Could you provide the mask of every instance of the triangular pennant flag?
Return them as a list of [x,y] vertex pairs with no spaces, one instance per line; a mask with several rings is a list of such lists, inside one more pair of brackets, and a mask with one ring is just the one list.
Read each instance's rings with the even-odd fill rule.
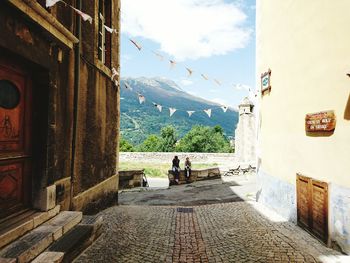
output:
[[176,108],[172,108],[170,107],[169,109],[170,113],[170,117],[178,110]]
[[195,111],[187,111],[187,112],[189,116],[190,118],[194,112],[195,114]]
[[116,32],[116,30],[105,25],[104,24],[104,28],[110,33],[112,33]]
[[91,16],[85,13],[84,13],[81,11],[71,6],[71,7],[75,12],[81,16],[84,21],[88,21],[91,25],[92,24],[92,20],[93,21]]
[[204,112],[208,115],[209,119],[211,116],[211,111],[213,110],[209,109],[206,109],[208,110],[204,110]]
[[138,94],[139,103],[142,104],[144,101],[145,103],[145,99],[146,100],[144,96],[140,94]]
[[157,108],[161,113],[162,109],[162,106],[158,104],[153,102],[153,104],[156,108],[157,106]]
[[152,51],[162,62],[164,60],[164,56],[154,51]]
[[177,63],[173,60],[169,60],[170,66],[172,68],[174,68],[176,64]]
[[62,0],[46,0],[46,8],[54,6],[57,2],[58,2]]
[[115,76],[119,76],[119,74],[115,68],[113,66],[112,70],[112,74],[111,78],[112,82],[113,80],[115,77]]
[[124,82],[124,84],[125,88],[130,90],[131,92],[132,90],[132,88],[128,83]]
[[130,40],[129,38],[130,42],[132,42],[139,51],[142,49],[142,46],[140,45],[135,41],[131,39]]
[[204,78],[202,79],[208,80],[208,77],[203,74],[200,75]]
[[221,108],[225,114],[226,110],[227,112],[228,107],[226,106],[221,106]]
[[187,72],[188,70],[189,76],[188,74],[189,77],[192,76],[193,72],[194,71],[186,67]]
[[216,79],[214,79],[214,82],[220,86],[221,86],[221,82]]

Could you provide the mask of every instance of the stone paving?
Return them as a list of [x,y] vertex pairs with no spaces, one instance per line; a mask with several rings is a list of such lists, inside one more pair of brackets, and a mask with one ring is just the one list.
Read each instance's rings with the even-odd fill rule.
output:
[[[148,201],[141,202],[142,193],[133,193],[140,196],[135,199],[131,199],[128,192],[127,198],[121,198],[124,205],[116,206],[101,212],[105,222],[103,235],[89,248],[78,257],[75,262],[147,262],[151,263],[164,262],[206,262],[210,263],[227,262],[350,262],[350,258],[340,261],[341,254],[328,248],[300,228],[285,220],[269,209],[243,196],[248,196],[247,191],[240,188],[235,188],[241,198],[234,198],[234,202],[228,202],[220,203],[221,199],[217,199],[217,203],[212,203],[213,196],[224,189],[219,187],[219,181],[208,183],[217,186],[213,188],[214,193],[207,192],[207,197],[209,204],[204,204],[205,199],[198,201],[198,197],[194,197],[194,204],[203,204],[205,205],[190,205],[190,198],[180,205],[175,206],[158,205],[162,203],[168,204],[166,195],[161,195],[156,191],[146,194]],[[175,187],[169,190],[169,197],[189,189],[185,185],[183,188]],[[208,188],[208,184],[202,183],[190,189],[198,191],[203,187],[203,191]],[[222,183],[222,187],[240,187],[242,181],[235,184]],[[157,204],[153,199],[160,199]]]
[[75,261],[77,262],[214,262],[320,262],[321,256],[339,255],[338,253],[326,247],[300,228],[288,222],[272,222],[256,211],[250,203],[244,202],[217,204],[193,207],[193,212],[180,212],[176,207],[142,206],[119,206],[113,207],[103,212],[105,219],[105,233],[87,250]]

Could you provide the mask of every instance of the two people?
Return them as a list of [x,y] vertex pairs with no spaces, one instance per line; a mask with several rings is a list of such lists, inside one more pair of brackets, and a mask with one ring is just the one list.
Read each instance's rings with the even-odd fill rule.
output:
[[[176,185],[177,184],[179,183],[180,170],[180,161],[178,157],[179,156],[175,156],[173,160],[172,161],[172,169],[174,176]],[[188,184],[191,174],[191,163],[188,156],[186,159],[184,169],[186,181]]]

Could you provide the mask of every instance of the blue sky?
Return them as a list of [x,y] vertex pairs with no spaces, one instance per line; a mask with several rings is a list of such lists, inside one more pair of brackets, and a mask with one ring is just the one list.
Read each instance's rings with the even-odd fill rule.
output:
[[[245,87],[255,88],[255,0],[237,0],[233,1],[221,0],[122,0],[121,70],[121,77],[163,77],[173,80],[184,90],[194,95],[229,106],[236,107],[243,97],[249,94]],[[142,47],[141,52],[130,42],[129,37],[140,43]],[[164,55],[164,61],[160,60],[152,51]],[[191,68],[195,72],[189,77],[185,67]],[[168,59],[176,60],[176,65],[171,68]],[[200,74],[206,75],[210,80],[204,80]],[[214,79],[220,80],[221,85],[215,84]]]

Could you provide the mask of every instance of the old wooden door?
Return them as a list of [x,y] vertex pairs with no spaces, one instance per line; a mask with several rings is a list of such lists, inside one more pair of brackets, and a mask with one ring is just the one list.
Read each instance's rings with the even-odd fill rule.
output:
[[18,209],[24,205],[29,205],[29,201],[31,182],[30,174],[31,168],[31,81],[24,71],[20,70],[6,61],[0,61],[0,218],[5,217]]
[[327,243],[328,235],[328,187],[327,183],[318,181],[311,178],[300,175],[297,175],[297,211],[298,225],[309,231],[323,241]]

